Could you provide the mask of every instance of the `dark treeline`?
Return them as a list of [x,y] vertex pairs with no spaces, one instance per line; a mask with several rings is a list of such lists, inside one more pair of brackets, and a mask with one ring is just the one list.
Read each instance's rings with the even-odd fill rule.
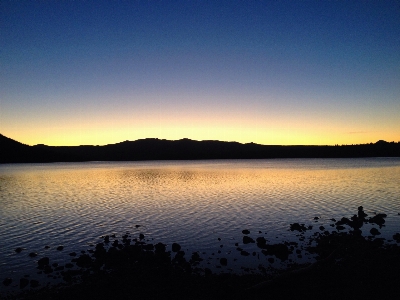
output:
[[147,160],[188,160],[211,159],[252,159],[275,158],[344,158],[367,157],[400,157],[400,143],[380,141],[368,144],[333,146],[287,146],[261,145],[252,143],[242,144],[235,142],[207,141],[197,141],[186,139],[174,141],[155,139],[145,139],[101,146],[48,146],[44,145],[28,146],[6,137],[0,134],[0,163],[54,162],[102,161],[124,161]]

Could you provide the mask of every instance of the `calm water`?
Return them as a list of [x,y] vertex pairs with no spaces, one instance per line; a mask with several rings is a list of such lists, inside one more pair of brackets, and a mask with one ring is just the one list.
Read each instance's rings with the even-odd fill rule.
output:
[[[206,262],[211,264],[220,257],[236,257],[234,243],[241,242],[242,229],[249,229],[254,237],[262,235],[273,242],[292,238],[295,233],[288,231],[289,223],[298,222],[319,225],[329,224],[329,218],[351,217],[361,204],[368,214],[383,212],[388,214],[382,236],[389,238],[400,227],[400,158],[374,158],[369,159],[291,159],[273,160],[130,162],[110,163],[106,162],[0,165],[0,280],[10,276],[16,283],[24,273],[42,281],[44,275],[36,274],[36,262],[40,257],[49,256],[53,262],[65,263],[70,261],[69,252],[90,249],[90,244],[98,242],[102,235],[115,233],[120,236],[128,231],[134,235],[144,233],[146,237],[166,243],[179,242],[187,253],[196,250],[203,251],[210,259]],[[235,263],[228,266],[236,270],[241,266],[254,266],[267,263],[264,257],[242,257]],[[29,252],[38,252],[38,258],[27,257]],[[17,255],[14,250],[18,247],[27,248]],[[62,252],[54,250],[59,245],[66,246]],[[315,215],[321,218],[318,223],[313,223]],[[243,246],[251,250],[254,244]]]

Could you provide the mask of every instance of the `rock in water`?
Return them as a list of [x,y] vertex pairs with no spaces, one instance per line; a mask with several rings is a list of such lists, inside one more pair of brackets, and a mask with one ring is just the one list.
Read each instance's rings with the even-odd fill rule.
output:
[[35,280],[31,280],[30,282],[30,286],[31,288],[35,288],[39,286],[39,284],[40,286],[39,281]]
[[29,283],[29,280],[25,278],[21,278],[20,281],[20,289],[22,289],[26,287]]
[[44,257],[40,259],[39,258],[38,264],[38,268],[44,268],[44,266],[49,265],[49,259],[48,257]]
[[8,286],[12,283],[12,279],[10,278],[6,278],[3,280],[3,284],[6,286]]
[[375,236],[376,235],[380,235],[381,233],[375,228],[371,228],[370,233]]
[[393,239],[398,243],[400,243],[400,233],[397,233],[393,235]]
[[243,236],[243,243],[246,244],[253,243],[255,242],[253,238],[252,240],[252,238],[247,236]]
[[180,251],[181,247],[178,243],[173,243],[172,246],[172,251],[175,252],[176,252]]
[[221,258],[220,260],[220,264],[223,266],[227,266],[227,259],[225,258]]
[[294,223],[292,224],[290,224],[290,230],[292,231],[296,231],[303,232],[307,230],[307,228],[304,224]]

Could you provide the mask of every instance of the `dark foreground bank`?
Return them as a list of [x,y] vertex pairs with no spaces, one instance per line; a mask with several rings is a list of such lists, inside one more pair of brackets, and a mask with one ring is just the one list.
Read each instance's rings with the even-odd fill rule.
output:
[[[54,286],[40,287],[40,283],[22,277],[18,282],[22,292],[17,295],[0,295],[7,299],[181,299],[312,299],[316,297],[323,299],[395,299],[400,293],[400,246],[400,233],[393,234],[393,240],[386,240],[379,238],[379,232],[384,226],[386,214],[367,216],[361,206],[355,216],[332,221],[336,230],[329,232],[321,226],[320,231],[304,239],[304,233],[310,228],[299,223],[290,224],[290,229],[299,233],[300,242],[285,242],[271,245],[262,237],[253,236],[247,230],[243,230],[243,243],[256,243],[261,253],[270,260],[277,259],[287,262],[289,255],[300,253],[299,248],[317,256],[315,263],[302,265],[290,264],[283,270],[272,270],[260,265],[258,275],[214,274],[210,269],[200,267],[202,259],[200,252],[185,253],[177,243],[172,244],[171,251],[167,251],[166,245],[161,243],[147,243],[143,234],[132,238],[128,233],[119,238],[107,236],[90,251],[83,251],[73,257],[70,262],[64,266],[55,265],[45,257],[40,258],[37,263],[38,271],[47,274],[59,274],[65,283]],[[362,236],[360,228],[367,223],[373,225],[369,236]],[[5,278],[3,284],[15,284],[11,278]],[[221,257],[219,264],[224,265],[230,263]],[[237,251],[243,251],[242,255],[251,255],[240,249],[240,243]]]

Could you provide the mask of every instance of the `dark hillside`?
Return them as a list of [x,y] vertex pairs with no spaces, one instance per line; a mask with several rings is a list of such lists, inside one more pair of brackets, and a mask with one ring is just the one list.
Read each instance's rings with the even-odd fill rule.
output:
[[80,159],[72,155],[65,155],[56,151],[51,147],[42,147],[38,146],[34,147],[23,144],[4,136],[0,134],[0,163],[24,163],[47,162],[70,161],[76,161]]
[[244,144],[236,142],[206,141],[196,141],[188,139],[183,139],[175,141],[156,139],[144,139],[100,146],[47,146],[43,145],[29,146],[22,144],[4,136],[0,135],[0,163],[49,162],[90,161],[125,161],[148,160],[188,160],[211,159],[254,159],[277,158],[344,158],[367,157],[400,157],[400,143],[380,141],[374,144],[334,146],[291,146],[261,145],[252,143]]

